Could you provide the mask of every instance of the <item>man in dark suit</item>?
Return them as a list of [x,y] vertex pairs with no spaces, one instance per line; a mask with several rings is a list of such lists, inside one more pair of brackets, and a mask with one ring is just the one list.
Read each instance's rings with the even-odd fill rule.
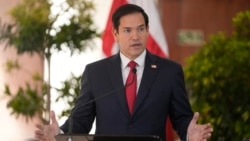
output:
[[[119,45],[120,52],[113,56],[87,65],[82,76],[81,93],[70,116],[73,120],[72,133],[89,133],[89,132],[96,117],[96,134],[101,134],[112,135],[116,134],[121,135],[156,135],[165,140],[166,130],[165,126],[167,117],[170,117],[173,127],[177,132],[182,141],[201,141],[205,140],[211,136],[212,129],[210,124],[201,125],[197,124],[198,117],[198,113],[193,114],[185,89],[183,73],[181,66],[173,61],[159,57],[150,53],[146,48],[146,44],[149,28],[148,21],[148,17],[141,7],[130,4],[122,6],[115,11],[112,17],[114,38]],[[68,133],[70,120],[68,120],[59,128],[53,112],[51,117],[52,121],[52,125],[37,125],[38,130],[34,132],[36,139],[45,140],[47,136],[53,136],[61,132]],[[131,87],[135,82],[135,98],[132,105],[128,104],[129,99],[126,95],[128,91],[127,88]],[[135,66],[132,69],[126,65],[132,60]],[[127,84],[126,80],[130,73],[134,76]],[[133,92],[128,94],[129,98]]]

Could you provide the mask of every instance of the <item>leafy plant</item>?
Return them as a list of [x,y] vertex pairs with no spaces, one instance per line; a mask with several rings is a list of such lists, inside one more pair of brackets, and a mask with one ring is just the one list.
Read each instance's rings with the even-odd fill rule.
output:
[[[6,72],[12,74],[16,71],[21,71],[21,70],[29,75],[30,73],[31,78],[30,83],[26,82],[26,85],[23,87],[19,87],[16,93],[13,93],[9,85],[5,84],[5,89],[4,93],[7,97],[8,95],[9,100],[7,103],[7,108],[11,108],[12,110],[11,114],[16,116],[17,119],[20,115],[25,115],[26,121],[27,121],[32,118],[39,113],[43,112],[45,110],[43,106],[44,102],[43,95],[47,89],[45,84],[45,82],[43,86],[43,79],[39,73],[40,72],[33,72],[33,74],[32,74],[27,70],[23,69],[18,60],[7,60],[5,65],[6,69]],[[42,119],[41,115],[37,115]]]
[[9,95],[11,98],[7,105],[8,108],[12,108],[12,114],[16,115],[17,119],[20,115],[26,115],[26,119],[28,122],[28,119],[32,118],[38,112],[42,112],[43,110],[43,101],[39,95],[38,96],[37,91],[36,89],[32,89],[28,83],[26,83],[26,89],[24,89],[20,87],[15,95],[16,96],[13,96],[8,85],[5,85],[5,94]]
[[[6,47],[16,47],[18,54],[29,53],[31,54],[36,53],[40,55],[41,59],[46,59],[48,67],[48,80],[44,83],[46,87],[43,92],[46,97],[46,113],[50,112],[50,92],[51,88],[50,81],[50,69],[51,55],[58,51],[69,50],[72,56],[73,54],[83,52],[87,47],[91,47],[92,39],[96,37],[99,37],[99,33],[96,32],[96,29],[93,25],[92,14],[94,7],[91,1],[83,0],[68,0],[63,4],[61,6],[61,11],[55,15],[51,14],[50,8],[52,4],[45,0],[24,0],[13,8],[10,13],[13,20],[13,23],[0,23],[0,41],[6,41]],[[27,116],[34,115],[25,111],[25,109],[18,111],[13,107],[13,103],[8,106],[13,109],[13,113],[21,114]],[[20,88],[21,93],[23,93],[24,100],[29,95],[24,88]],[[15,94],[9,94],[7,95],[11,95],[13,99],[19,99],[21,95]],[[58,20],[63,18],[63,23],[58,25]],[[20,103],[24,105],[32,104],[33,103],[28,103],[30,100],[25,103]],[[63,17],[66,13],[69,17]],[[36,91],[37,95],[39,95],[39,91]],[[36,108],[37,112],[41,111]],[[32,106],[40,106],[39,104]],[[42,97],[40,100],[43,101]],[[29,88],[27,86],[27,91]]]
[[81,76],[77,76],[73,74],[71,74],[70,78],[62,82],[62,88],[60,88],[56,89],[59,95],[56,100],[56,102],[60,101],[64,101],[68,107],[63,110],[59,116],[59,118],[66,116],[70,116],[69,115],[76,100],[80,93],[81,80]]
[[249,98],[250,90],[250,63],[249,59],[250,53],[250,11],[244,11],[237,14],[233,19],[233,23],[235,30],[231,36],[227,36],[222,33],[219,33],[212,36],[209,42],[204,45],[197,53],[188,58],[188,64],[184,69],[186,82],[193,108],[201,113],[200,122],[211,122],[214,128],[214,131],[211,140],[228,141],[243,140],[243,138],[250,137],[250,114],[250,96]]

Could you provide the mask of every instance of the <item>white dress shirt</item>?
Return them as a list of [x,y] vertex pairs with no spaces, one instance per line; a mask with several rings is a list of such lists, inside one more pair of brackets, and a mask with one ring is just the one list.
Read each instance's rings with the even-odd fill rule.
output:
[[121,67],[123,80],[124,86],[126,82],[126,78],[127,79],[130,69],[130,68],[131,67],[127,66],[130,61],[135,61],[137,64],[136,68],[137,72],[136,70],[137,80],[137,93],[141,82],[143,72],[145,63],[146,51],[145,49],[143,52],[143,53],[134,60],[131,60],[124,55],[120,52],[121,62]]

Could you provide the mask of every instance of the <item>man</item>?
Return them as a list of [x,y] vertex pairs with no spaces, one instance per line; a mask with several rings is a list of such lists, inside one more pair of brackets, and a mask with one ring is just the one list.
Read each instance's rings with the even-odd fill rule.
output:
[[[81,93],[70,116],[73,120],[72,125],[72,133],[89,133],[89,132],[96,117],[96,134],[141,135],[156,135],[165,140],[166,131],[165,127],[167,117],[170,117],[172,124],[182,141],[201,141],[205,140],[211,136],[212,129],[210,124],[198,125],[197,122],[199,116],[198,113],[193,114],[185,89],[182,67],[174,62],[157,56],[150,53],[146,48],[146,44],[149,28],[148,22],[148,17],[141,7],[129,3],[118,8],[114,13],[112,17],[114,38],[119,45],[120,52],[113,56],[87,65],[82,77],[81,89]],[[53,112],[51,113],[52,125],[44,125],[36,124],[38,130],[35,131],[35,137],[40,140],[49,140],[45,138],[57,135],[61,130],[65,133],[69,132],[69,126],[70,120],[68,120],[59,128]],[[134,66],[131,68],[127,65],[132,61]],[[128,93],[129,89],[135,85],[135,89]],[[131,80],[126,81],[131,74]]]

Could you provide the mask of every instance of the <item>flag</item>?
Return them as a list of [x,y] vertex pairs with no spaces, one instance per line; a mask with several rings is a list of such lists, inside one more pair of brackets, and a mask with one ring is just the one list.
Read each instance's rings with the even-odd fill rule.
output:
[[[143,8],[148,15],[149,19],[149,34],[146,47],[152,53],[158,55],[162,57],[168,57],[169,55],[168,49],[165,37],[161,23],[158,11],[154,0],[113,0],[113,3],[112,3],[110,12],[108,16],[107,24],[102,37],[103,43],[102,47],[104,55],[106,56],[110,56],[118,52],[118,47],[117,43],[115,43],[112,32],[112,13],[120,6],[128,3],[135,4]],[[173,132],[169,118],[167,121],[166,128],[167,129],[166,138],[169,141],[173,141]]]

